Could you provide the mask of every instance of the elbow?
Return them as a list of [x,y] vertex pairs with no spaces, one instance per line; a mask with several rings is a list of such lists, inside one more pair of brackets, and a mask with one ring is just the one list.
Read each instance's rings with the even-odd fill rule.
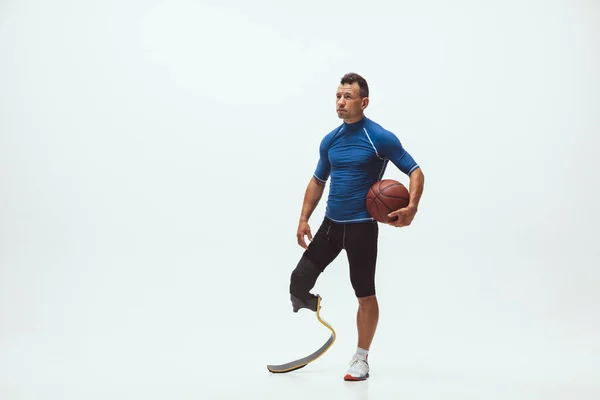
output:
[[311,182],[314,184],[315,184],[320,187],[325,187],[325,182],[319,179],[314,176],[311,178]]
[[420,166],[417,166],[409,175],[411,179],[414,178],[418,178],[422,180],[424,180],[424,174]]

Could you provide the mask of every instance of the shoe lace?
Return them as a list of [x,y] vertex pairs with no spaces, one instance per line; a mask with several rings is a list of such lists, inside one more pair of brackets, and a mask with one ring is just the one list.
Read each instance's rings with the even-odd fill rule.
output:
[[350,364],[350,367],[354,368],[361,371],[362,373],[366,373],[368,369],[368,366],[367,361],[361,359],[355,356],[356,357],[353,357],[349,364]]

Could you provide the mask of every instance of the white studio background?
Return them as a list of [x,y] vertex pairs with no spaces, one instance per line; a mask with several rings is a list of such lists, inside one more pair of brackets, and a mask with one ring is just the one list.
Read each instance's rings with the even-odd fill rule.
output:
[[[547,1],[301,2],[105,1],[4,1],[0,2],[0,395],[1,399],[125,398],[330,398],[396,398],[407,394],[417,398],[597,398],[600,388],[600,253],[597,246],[598,206],[599,59],[600,5],[592,0]],[[371,103],[367,115],[395,133],[424,169],[426,185],[419,213],[409,229],[381,227],[378,284],[381,318],[370,357],[374,374],[367,386],[344,386],[340,382],[355,345],[355,307],[343,252],[314,288],[324,297],[323,316],[336,328],[339,339],[325,358],[296,374],[272,377],[264,365],[304,355],[319,346],[327,335],[309,313],[292,314],[287,292],[289,275],[302,253],[294,238],[304,190],[315,168],[320,138],[339,123],[334,111],[334,91],[342,75],[350,70],[364,75],[371,86]],[[314,232],[323,216],[325,197],[310,220]],[[390,163],[386,177],[409,183]]]

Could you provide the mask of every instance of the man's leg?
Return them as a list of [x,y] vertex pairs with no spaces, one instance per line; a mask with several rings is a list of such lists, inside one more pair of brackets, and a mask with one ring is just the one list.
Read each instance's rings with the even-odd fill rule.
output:
[[369,296],[358,298],[357,326],[358,334],[358,348],[369,351],[372,342],[375,334],[379,318],[379,309],[376,295]]
[[340,228],[330,220],[325,219],[314,236],[307,249],[303,254],[297,265],[291,274],[289,288],[293,311],[297,313],[300,309],[306,308],[316,312],[317,301],[317,297],[309,292],[314,287],[319,276],[332,261],[338,256],[341,251],[341,235],[339,235]]
[[292,272],[290,279],[290,285],[289,289],[291,303],[292,301],[293,312],[298,312],[301,308],[305,308],[317,312],[317,296],[309,292],[311,291],[316,283],[318,278],[322,272],[306,255],[303,255],[299,261],[296,267]]
[[368,353],[372,344],[379,320],[379,308],[375,290],[375,273],[377,256],[378,232],[378,224],[373,222],[347,226],[345,245],[348,256],[350,272],[350,279],[356,296],[358,300],[357,323],[358,342],[356,352],[353,357],[349,370],[345,377],[346,380],[363,380],[369,378]]

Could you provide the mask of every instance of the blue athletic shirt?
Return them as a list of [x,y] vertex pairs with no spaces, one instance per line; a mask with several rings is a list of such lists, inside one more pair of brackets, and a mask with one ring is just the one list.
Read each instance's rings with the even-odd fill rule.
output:
[[371,186],[383,177],[389,160],[402,172],[409,175],[419,167],[413,158],[403,147],[397,136],[368,118],[364,116],[361,121],[350,124],[344,123],[327,134],[322,140],[319,147],[320,156],[313,177],[324,183],[331,177],[329,192],[326,208],[325,216],[335,222],[348,223],[355,223],[373,220],[366,208],[366,196]]

